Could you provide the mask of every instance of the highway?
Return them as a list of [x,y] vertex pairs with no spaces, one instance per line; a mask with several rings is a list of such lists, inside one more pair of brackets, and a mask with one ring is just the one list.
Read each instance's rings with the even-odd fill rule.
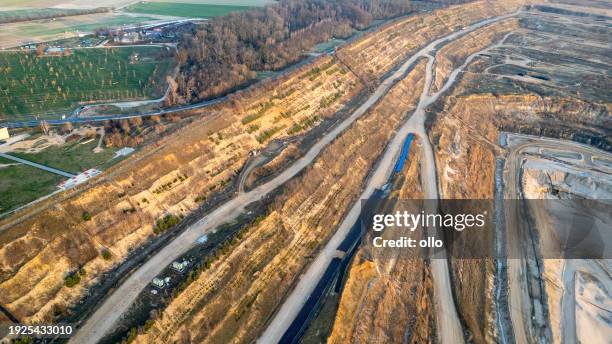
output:
[[[447,42],[488,24],[514,16],[521,12],[488,19],[471,25],[466,28],[434,41],[408,59],[394,75],[400,76],[411,66],[421,58],[429,59],[426,70],[426,81],[418,105],[410,119],[400,128],[387,147],[377,167],[373,172],[360,199],[368,199],[377,188],[381,188],[387,181],[393,170],[394,160],[401,148],[403,139],[410,133],[416,134],[422,143],[421,174],[425,199],[438,199],[438,193],[434,154],[424,127],[425,117],[425,109],[434,102],[453,85],[458,75],[480,52],[470,55],[462,65],[451,73],[443,87],[436,93],[429,95],[429,91],[432,81],[432,71],[435,60],[431,55],[437,45]],[[338,245],[346,236],[352,225],[356,222],[361,210],[361,201],[357,201],[346,216],[336,232],[302,276],[298,284],[283,304],[258,341],[262,343],[277,343],[295,318],[334,257]],[[437,328],[440,334],[441,343],[464,343],[463,332],[453,300],[448,263],[443,252],[433,258],[431,263],[434,285],[434,292]]]
[[16,157],[8,154],[2,153],[0,153],[0,157],[18,162],[52,173],[68,178],[70,178],[74,177],[74,175],[61,170],[50,167],[43,165],[27,160]]

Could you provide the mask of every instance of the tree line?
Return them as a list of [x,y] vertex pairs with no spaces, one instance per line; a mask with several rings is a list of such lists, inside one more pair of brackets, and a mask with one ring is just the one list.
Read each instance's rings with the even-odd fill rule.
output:
[[414,2],[403,0],[280,0],[279,2],[259,8],[215,18],[184,33],[180,38],[178,57],[180,70],[168,96],[169,103],[176,104],[187,103],[212,98],[228,93],[253,81],[257,71],[278,70],[298,61],[316,44],[323,42],[333,37],[348,37],[356,30],[367,28],[375,19],[387,19],[407,14],[421,8],[423,2]]

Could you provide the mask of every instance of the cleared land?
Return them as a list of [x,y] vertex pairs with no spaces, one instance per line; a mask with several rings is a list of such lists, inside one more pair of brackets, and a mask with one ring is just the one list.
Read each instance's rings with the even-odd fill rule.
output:
[[69,0],[0,0],[0,7],[35,8],[46,8],[50,7],[65,8],[86,8],[109,7],[116,7],[131,3],[134,0],[105,0],[95,1]]
[[0,119],[13,119],[25,115],[53,113],[70,110],[80,103],[124,99],[139,99],[159,95],[163,79],[172,65],[170,59],[159,56],[164,48],[154,47],[128,47],[122,48],[82,49],[72,51],[68,56],[38,56],[34,53],[22,52],[0,52]]
[[60,9],[56,8],[44,8],[40,9],[19,9],[3,11],[0,11],[0,23],[36,20],[36,19],[53,18],[68,16],[87,14],[93,12],[101,12],[105,9],[95,10]]
[[165,2],[140,2],[126,7],[125,10],[129,12],[148,14],[155,14],[182,17],[197,18],[208,18],[225,15],[232,12],[248,10],[251,7],[240,5],[219,5],[209,4],[187,3]]

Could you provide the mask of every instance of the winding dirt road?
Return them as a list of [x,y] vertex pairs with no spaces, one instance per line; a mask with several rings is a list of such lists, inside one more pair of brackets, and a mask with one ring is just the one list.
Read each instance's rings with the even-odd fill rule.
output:
[[[533,257],[534,253],[528,254],[523,252],[531,247],[524,247],[526,239],[522,234],[526,232],[518,227],[523,222],[515,220],[524,216],[518,208],[516,202],[508,202],[506,210],[506,238],[508,254],[508,282],[510,313],[515,338],[517,343],[524,343],[537,342],[536,335],[531,325],[533,308],[526,277],[529,273],[527,269],[527,262],[519,256]],[[607,154],[591,146],[564,140],[549,139],[525,135],[513,134],[511,135],[524,141],[515,145],[508,144],[511,148],[506,163],[505,180],[507,181],[505,193],[507,199],[522,199],[521,175],[524,156],[527,150],[533,149],[570,152],[580,154],[582,163],[593,166],[593,156],[602,156]],[[566,260],[562,274],[564,290],[562,298],[562,322],[563,338],[569,342],[576,342],[576,331],[574,281],[577,268],[586,264],[580,260]],[[605,165],[597,168],[606,169]],[[595,269],[596,274],[602,271]],[[589,271],[594,271],[591,265]],[[603,272],[600,276],[606,276]]]
[[[324,136],[300,159],[272,180],[246,193],[242,193],[216,209],[188,228],[126,279],[100,306],[76,333],[71,339],[69,343],[97,343],[113,329],[141,292],[167,265],[193,247],[197,239],[219,225],[230,221],[242,213],[246,206],[261,199],[266,195],[292,178],[311,163],[323,149],[382,98],[396,82],[401,79],[409,68],[419,59],[427,55],[436,45],[448,41],[482,26],[512,16],[508,15],[490,19],[474,24],[467,28],[434,41],[418,53],[409,58],[398,70],[382,82],[370,97],[346,119]],[[413,117],[419,119],[420,127],[415,130],[414,120],[404,126],[403,130],[395,137],[392,146],[395,151],[404,136],[410,131],[414,131],[424,137],[424,107],[431,103],[427,101]],[[430,148],[430,157],[424,168],[428,170],[434,181],[428,187],[432,190],[436,190],[433,156]],[[457,325],[459,325],[449,287],[447,291],[451,301],[451,310],[439,314],[453,314]],[[429,85],[431,82],[431,67],[433,60],[428,65]],[[393,155],[389,154],[387,164],[391,164]],[[387,174],[391,168],[385,168],[382,173]],[[337,242],[336,235],[331,242]]]
[[[412,132],[421,138],[422,146],[421,174],[425,199],[438,199],[438,192],[434,154],[424,127],[425,109],[434,102],[455,83],[457,77],[476,56],[495,46],[470,55],[463,64],[452,72],[443,87],[436,93],[429,95],[429,91],[432,81],[432,69],[435,60],[431,55],[437,46],[489,24],[517,15],[519,11],[514,13],[485,20],[471,25],[464,29],[433,41],[406,61],[394,75],[401,76],[413,64],[423,57],[429,59],[426,69],[426,81],[418,105],[410,119],[400,128],[387,147],[376,169],[371,176],[360,199],[368,199],[376,189],[382,187],[388,180],[396,157],[407,134]],[[277,343],[293,321],[320,279],[330,262],[335,256],[337,246],[346,236],[352,226],[357,220],[361,210],[361,202],[357,201],[353,206],[334,235],[302,276],[298,284],[284,303],[258,341],[262,343]],[[456,310],[452,294],[448,263],[443,252],[434,257],[431,264],[434,283],[434,288],[437,328],[440,334],[441,343],[464,343],[463,331]]]

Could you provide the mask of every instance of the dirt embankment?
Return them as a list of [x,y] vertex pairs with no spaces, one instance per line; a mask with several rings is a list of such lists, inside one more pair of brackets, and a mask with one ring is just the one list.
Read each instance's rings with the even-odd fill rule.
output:
[[518,18],[511,18],[495,23],[491,24],[470,33],[442,47],[436,55],[436,59],[434,71],[434,80],[432,84],[432,91],[437,91],[442,87],[448,76],[452,71],[460,66],[465,60],[470,55],[495,44],[503,39],[504,36],[518,28]]
[[367,35],[350,45],[342,48],[337,53],[338,57],[360,76],[366,84],[374,84],[400,62],[412,54],[427,43],[437,38],[458,30],[475,22],[488,18],[512,12],[518,9],[526,1],[518,0],[508,1],[478,1],[466,4],[456,5],[434,11],[430,13],[406,18],[389,24],[378,30],[376,35]]
[[[438,174],[440,198],[445,199],[493,199],[494,194],[495,160],[495,149],[483,138],[474,139],[470,132],[464,129],[458,121],[449,117],[445,117],[436,123],[431,133]],[[491,297],[493,293],[493,287],[494,267],[492,259],[455,259],[451,251],[450,255],[451,278],[454,289],[457,309],[465,325],[470,332],[475,343],[485,343],[493,340],[491,331],[495,326],[493,322],[495,318],[486,315],[491,313]],[[483,233],[482,237],[478,236],[468,236],[468,240],[487,241],[486,234],[492,233]]]
[[[357,253],[350,267],[348,277],[343,290],[332,332],[328,339],[329,343],[420,343],[435,342],[435,320],[433,312],[433,285],[426,262],[420,258],[401,256],[394,258],[380,258],[373,254],[370,241],[366,240]],[[419,144],[417,139],[412,144],[409,155],[409,163],[404,176],[395,183],[392,192],[398,199],[418,199],[423,197],[419,175],[420,171]],[[390,209],[390,213],[396,210]]]
[[[495,158],[505,156],[505,150],[499,144],[499,131],[531,133],[538,135],[583,140],[608,145],[603,128],[610,123],[606,107],[571,98],[544,97],[533,94],[512,94],[495,96],[487,94],[456,96],[457,92],[463,94],[470,80],[468,76],[456,89],[455,95],[447,98],[436,106],[441,108],[431,126],[430,138],[434,146],[441,198],[482,199],[493,199],[495,188]],[[491,259],[480,259],[466,260],[452,259],[451,272],[458,310],[475,343],[483,343],[493,341],[497,331],[493,311],[493,289],[494,267]]]
[[[238,94],[229,101],[207,112],[206,116],[174,133],[117,167],[93,186],[70,192],[59,202],[48,201],[42,210],[14,224],[7,225],[0,235],[0,302],[23,322],[52,321],[68,307],[85,295],[87,288],[95,284],[100,276],[121,262],[134,250],[150,240],[154,235],[152,230],[156,220],[167,214],[186,215],[231,184],[246,160],[250,151],[260,149],[272,139],[300,134],[316,125],[320,120],[335,114],[338,109],[362,89],[360,82],[332,57],[324,57],[284,78]],[[76,286],[69,288],[65,286],[65,277],[82,267],[86,272]],[[1,222],[7,224],[17,219],[22,213]],[[111,258],[103,259],[102,251],[111,253]]]
[[406,119],[409,111],[413,109],[420,93],[419,85],[423,85],[424,65],[423,61],[370,111],[361,118],[321,153],[313,165],[285,186],[270,214],[256,226],[250,229],[244,240],[230,253],[215,264],[171,303],[149,331],[136,340],[141,343],[162,343],[175,340],[182,342],[247,342],[257,337],[268,319],[291,288],[299,274],[319,247],[332,233],[359,195],[368,173],[401,121]]

